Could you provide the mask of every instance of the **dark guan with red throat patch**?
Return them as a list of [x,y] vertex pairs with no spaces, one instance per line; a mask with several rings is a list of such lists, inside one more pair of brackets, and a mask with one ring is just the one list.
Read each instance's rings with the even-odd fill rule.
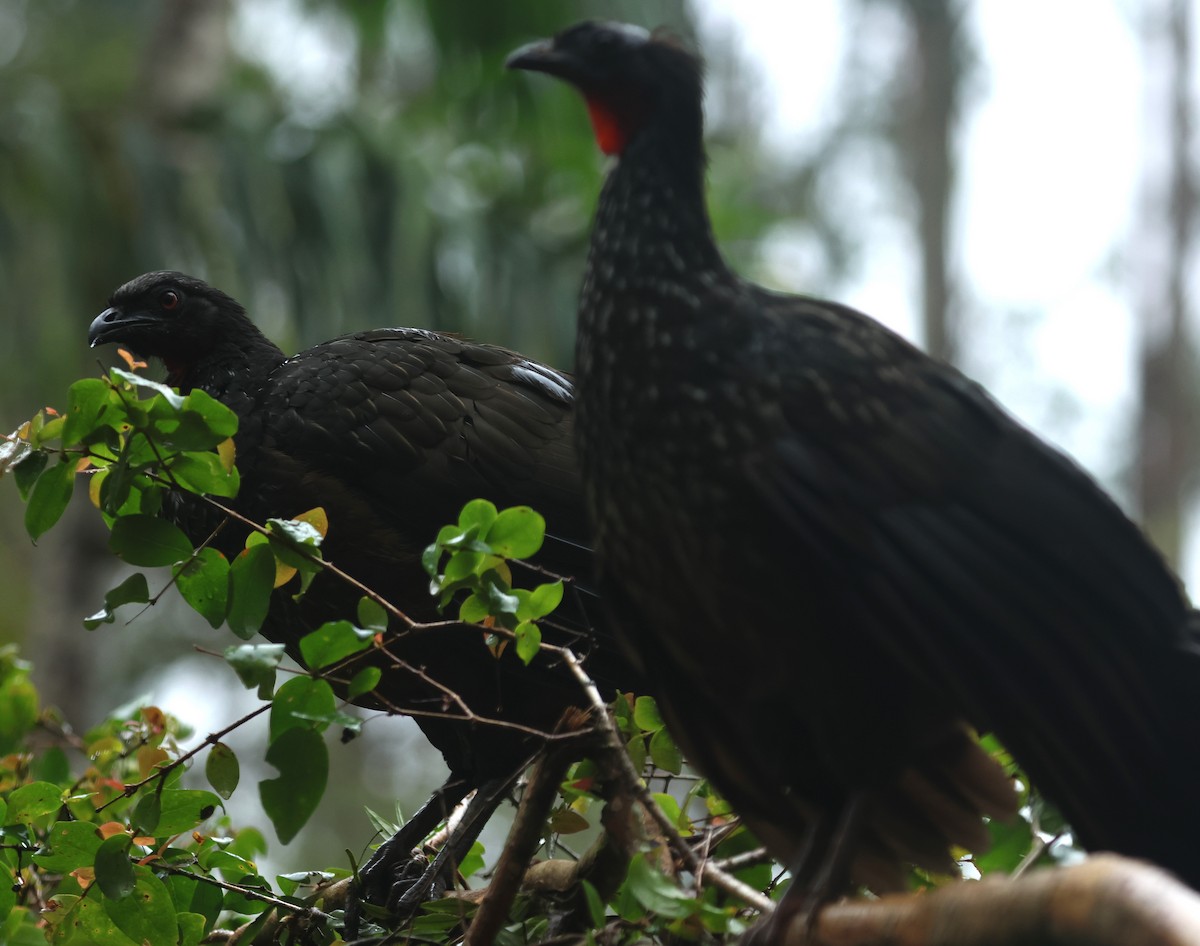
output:
[[553,74],[603,106],[599,143],[620,148],[600,197],[579,308],[577,430],[602,590],[631,652],[652,676],[673,727],[695,763],[715,781],[778,857],[791,861],[814,835],[816,856],[796,864],[793,904],[811,905],[852,878],[882,887],[900,882],[905,862],[953,871],[952,843],[978,850],[988,842],[981,815],[1004,816],[1015,808],[1012,787],[970,736],[974,729],[994,731],[1072,823],[1082,844],[1155,860],[1196,885],[1200,871],[1200,653],[1195,616],[1177,580],[1140,532],[1082,470],[1013,421],[975,384],[854,309],[818,299],[772,292],[734,275],[714,244],[705,202],[701,64],[677,41],[605,23],[583,23],[512,55],[509,66]]

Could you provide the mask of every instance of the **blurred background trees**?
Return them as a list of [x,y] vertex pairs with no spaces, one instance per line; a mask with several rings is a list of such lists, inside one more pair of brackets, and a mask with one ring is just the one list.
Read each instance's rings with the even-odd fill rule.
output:
[[[848,0],[823,6],[666,0],[544,0],[526,5],[443,0],[0,0],[0,335],[5,341],[0,400],[9,430],[44,404],[59,404],[71,379],[96,372],[96,356],[85,348],[86,326],[116,286],[144,270],[176,268],[204,278],[240,299],[265,331],[289,352],[360,327],[406,324],[460,332],[569,367],[575,299],[602,162],[570,91],[503,73],[503,57],[516,46],[590,14],[666,27],[700,41],[710,61],[709,115],[715,229],[742,271],[783,288],[844,297],[968,368],[1039,429],[1079,454],[1118,494],[1133,497],[1170,558],[1183,559],[1196,454],[1190,299],[1194,200],[1191,111],[1193,0],[1101,1],[1104,14],[1028,23],[1029,48],[1004,45],[987,5],[958,0]],[[226,644],[170,598],[129,624],[88,635],[79,625],[117,575],[100,523],[85,502],[34,550],[23,533],[15,489],[0,487],[0,642],[16,641],[35,662],[42,692],[80,726],[142,691],[199,726],[226,722],[239,688],[217,662],[189,653],[192,641],[217,651]],[[1066,171],[1052,159],[1074,135],[1106,68],[1133,61],[1140,116],[1112,107],[1110,141],[1142,141],[1140,202],[1114,211],[1127,225],[1099,238],[1107,259],[1090,274],[1104,300],[1094,320],[1068,305],[1068,325],[1050,321],[1063,300],[993,292],[978,275],[973,233],[998,226],[981,197],[1031,203],[1008,253],[987,250],[1008,286],[1022,283],[1021,244],[1064,212],[1047,193],[1082,185],[1098,205],[1121,203],[1134,187],[1083,165]],[[325,803],[321,860],[369,836],[360,806],[419,796],[443,776],[413,731],[388,720],[336,753],[350,801]],[[990,99],[1016,67],[1034,70],[1057,58],[1042,75],[1052,115],[981,153]],[[812,63],[828,80],[800,135],[781,127],[795,99],[812,100]],[[977,171],[980,153],[1010,170],[1001,193]],[[1082,394],[1045,366],[1092,367]],[[789,45],[796,72],[763,55],[763,36]],[[1052,92],[1060,83],[1077,96],[1065,110]],[[832,33],[805,20],[833,17]],[[291,866],[311,855],[288,849]]]

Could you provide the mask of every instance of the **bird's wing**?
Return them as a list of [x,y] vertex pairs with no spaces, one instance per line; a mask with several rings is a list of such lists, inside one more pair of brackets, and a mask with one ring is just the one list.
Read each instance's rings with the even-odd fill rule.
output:
[[273,373],[262,402],[266,449],[288,455],[375,504],[378,514],[425,543],[443,523],[454,520],[462,503],[479,495],[502,505],[529,503],[546,515],[549,530],[571,541],[585,542],[584,513],[571,439],[571,382],[568,377],[505,350],[414,329],[383,329],[337,338],[290,358]]
[[[806,545],[839,590],[847,624],[868,638],[857,643],[888,655],[896,669],[948,695],[976,726],[996,729],[1038,780],[1067,806],[1068,797],[1097,789],[1079,787],[1072,776],[1105,771],[1113,797],[1135,795],[1148,777],[1145,760],[1170,758],[1179,713],[1195,716],[1196,697],[1163,685],[1186,676],[1169,664],[1196,661],[1198,649],[1185,596],[1155,549],[1081,468],[1022,428],[960,374],[873,330],[862,340],[843,327],[840,339],[818,327],[807,339],[777,346],[787,414],[744,460],[746,474],[775,527],[786,522],[786,542]],[[819,385],[793,369],[797,364],[820,365]]]

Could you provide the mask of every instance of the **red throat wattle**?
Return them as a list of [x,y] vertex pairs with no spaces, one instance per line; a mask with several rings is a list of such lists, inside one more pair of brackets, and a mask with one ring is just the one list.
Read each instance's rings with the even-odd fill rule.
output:
[[618,155],[625,147],[628,137],[628,130],[619,118],[617,112],[609,103],[588,96],[586,103],[598,145],[606,155]]

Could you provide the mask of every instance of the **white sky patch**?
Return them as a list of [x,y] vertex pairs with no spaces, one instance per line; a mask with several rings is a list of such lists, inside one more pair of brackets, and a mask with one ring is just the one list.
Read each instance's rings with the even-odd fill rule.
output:
[[776,0],[693,0],[702,43],[706,37],[720,37],[734,31],[739,36],[735,43],[747,62],[756,63],[769,83],[765,89],[772,118],[764,132],[767,143],[788,150],[801,146],[833,116],[835,85],[838,79],[842,48],[842,24],[839,4],[826,2],[781,3]]
[[286,91],[295,118],[303,124],[319,125],[347,104],[355,94],[357,53],[355,32],[333,8],[302,8],[298,0],[242,0],[234,6],[232,40],[244,56],[260,63],[275,76],[281,89]]

